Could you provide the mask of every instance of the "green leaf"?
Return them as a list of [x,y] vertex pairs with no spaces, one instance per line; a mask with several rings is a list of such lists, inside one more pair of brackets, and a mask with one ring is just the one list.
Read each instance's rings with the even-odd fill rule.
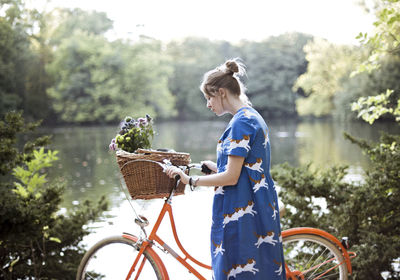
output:
[[19,183],[14,183],[14,184],[16,188],[17,189],[13,189],[12,191],[17,194],[24,198],[27,198],[29,194],[27,190]]
[[8,267],[9,272],[12,272],[13,271],[13,267],[17,264],[17,262],[20,260],[19,255],[16,259],[11,262],[9,268]]
[[61,240],[59,238],[55,237],[50,237],[49,240],[57,243],[61,243]]

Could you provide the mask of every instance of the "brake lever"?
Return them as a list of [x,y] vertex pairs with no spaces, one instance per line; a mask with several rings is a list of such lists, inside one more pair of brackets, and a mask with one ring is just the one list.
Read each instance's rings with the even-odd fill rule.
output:
[[201,170],[202,173],[207,174],[207,175],[212,173],[213,171],[210,169],[209,169],[207,165],[203,163],[204,164],[193,164],[189,165],[189,168],[195,168]]
[[209,169],[207,165],[203,163],[201,166],[201,170],[204,174],[208,174],[207,175],[212,173],[212,170],[210,168]]

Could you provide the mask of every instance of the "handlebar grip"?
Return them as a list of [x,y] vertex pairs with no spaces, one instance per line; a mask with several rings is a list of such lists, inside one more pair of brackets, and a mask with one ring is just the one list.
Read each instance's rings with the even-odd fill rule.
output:
[[174,177],[176,181],[180,180],[181,178],[181,176],[179,175],[175,175],[175,177]]
[[202,164],[201,167],[201,171],[206,174],[211,174],[212,172],[212,170],[208,168],[209,167],[205,164]]

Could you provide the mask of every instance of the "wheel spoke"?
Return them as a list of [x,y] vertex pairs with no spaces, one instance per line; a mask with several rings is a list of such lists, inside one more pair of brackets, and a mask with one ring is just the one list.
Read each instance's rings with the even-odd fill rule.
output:
[[[131,240],[126,239],[122,237],[112,237],[101,241],[94,245],[85,255],[78,270],[78,275],[77,279],[86,280],[103,279],[126,279],[129,270],[134,262],[138,253],[136,243]],[[140,279],[145,279],[152,280],[161,279],[161,275],[160,270],[155,262],[146,250],[135,270],[140,274]],[[133,274],[131,279],[137,279],[138,275],[134,278]]]
[[308,234],[296,234],[291,236],[287,236],[283,238],[285,259],[286,265],[292,276],[295,276],[299,279],[334,279],[347,280],[347,268],[340,250],[332,243],[328,240],[316,235]]

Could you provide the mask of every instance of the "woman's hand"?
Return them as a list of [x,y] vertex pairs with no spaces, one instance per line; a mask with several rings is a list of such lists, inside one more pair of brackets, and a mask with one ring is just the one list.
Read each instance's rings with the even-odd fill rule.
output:
[[213,173],[217,173],[217,166],[215,162],[208,160],[204,161],[201,161],[201,164],[205,164]]
[[165,173],[171,178],[175,178],[176,175],[180,175],[181,178],[180,179],[183,184],[188,184],[189,182],[190,177],[184,173],[181,169],[175,166],[169,166],[165,169]]

